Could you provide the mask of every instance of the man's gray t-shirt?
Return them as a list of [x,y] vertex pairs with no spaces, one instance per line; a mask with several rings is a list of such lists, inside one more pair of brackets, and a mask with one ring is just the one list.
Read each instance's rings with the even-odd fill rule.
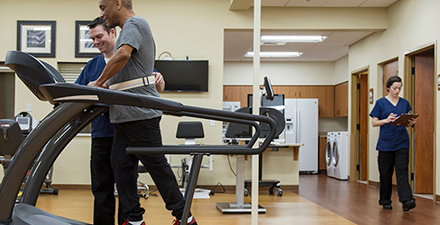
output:
[[[123,68],[113,77],[109,79],[108,83],[110,85],[143,77],[151,76],[153,71],[155,54],[155,45],[151,30],[147,21],[141,17],[137,16],[133,16],[126,20],[116,42],[115,52],[123,45],[127,44],[134,48],[131,57]],[[162,111],[152,109],[118,105],[110,105],[110,119],[112,123],[119,123],[149,119],[160,116],[162,115]],[[155,85],[154,83],[149,85],[125,90],[123,91],[139,94],[160,97]]]

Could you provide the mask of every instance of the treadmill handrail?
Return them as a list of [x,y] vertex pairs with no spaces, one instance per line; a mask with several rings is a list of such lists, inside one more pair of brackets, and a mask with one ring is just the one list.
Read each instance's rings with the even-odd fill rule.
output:
[[[89,102],[111,104],[124,105],[164,110],[172,115],[181,115],[214,119],[225,121],[244,123],[249,124],[255,127],[258,132],[260,130],[259,125],[254,121],[257,121],[269,124],[270,130],[264,142],[257,148],[252,148],[258,138],[259,132],[254,133],[249,144],[234,150],[230,147],[226,148],[232,151],[229,153],[223,148],[210,148],[208,147],[197,149],[198,153],[224,154],[258,154],[262,152],[267,148],[274,137],[276,132],[276,124],[272,118],[264,116],[234,112],[190,106],[186,106],[178,102],[173,101],[157,97],[142,95],[132,93],[74,84],[64,83],[56,83],[52,84],[45,84],[40,86],[40,90],[51,104],[66,102]],[[175,153],[185,151],[190,153],[195,151],[188,150],[178,150],[173,148]],[[150,150],[146,149],[142,151],[150,153]],[[153,148],[151,151],[155,151]]]

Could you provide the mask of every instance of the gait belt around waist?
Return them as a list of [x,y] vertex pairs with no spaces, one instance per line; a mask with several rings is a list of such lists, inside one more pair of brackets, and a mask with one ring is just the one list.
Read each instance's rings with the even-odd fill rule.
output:
[[110,85],[109,88],[110,89],[116,90],[120,90],[120,91],[134,88],[144,86],[150,85],[151,84],[155,85],[155,76],[147,76],[149,77],[145,77],[134,79],[127,81],[115,84]]

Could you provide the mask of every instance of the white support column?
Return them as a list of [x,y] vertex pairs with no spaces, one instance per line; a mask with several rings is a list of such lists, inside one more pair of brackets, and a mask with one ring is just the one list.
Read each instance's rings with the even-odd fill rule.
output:
[[[254,32],[253,47],[254,52],[253,61],[253,103],[252,101],[253,109],[253,114],[259,115],[260,102],[259,95],[260,68],[260,45],[261,23],[261,0],[254,0],[254,25],[253,34]],[[259,155],[253,155],[252,158],[252,206],[251,217],[252,225],[258,225],[258,207],[259,199],[258,201],[259,193]],[[259,145],[258,140],[255,145]]]

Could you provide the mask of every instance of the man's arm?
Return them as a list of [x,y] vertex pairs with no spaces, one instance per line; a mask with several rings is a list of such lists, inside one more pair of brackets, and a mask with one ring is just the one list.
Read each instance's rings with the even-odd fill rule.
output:
[[129,45],[125,44],[118,49],[108,62],[102,73],[99,78],[95,81],[88,84],[88,86],[93,86],[97,87],[108,88],[107,82],[108,80],[109,79],[115,75],[123,68],[130,58],[132,53],[133,49],[134,48]]

